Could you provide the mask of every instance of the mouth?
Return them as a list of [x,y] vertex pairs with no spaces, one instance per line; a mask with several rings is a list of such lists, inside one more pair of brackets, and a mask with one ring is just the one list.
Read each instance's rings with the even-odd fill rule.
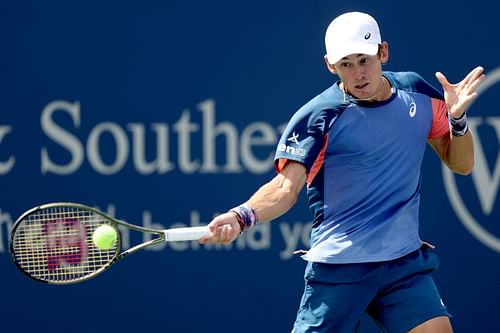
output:
[[368,86],[369,83],[365,83],[360,85],[355,85],[355,87],[357,90],[361,90],[363,89],[367,86]]

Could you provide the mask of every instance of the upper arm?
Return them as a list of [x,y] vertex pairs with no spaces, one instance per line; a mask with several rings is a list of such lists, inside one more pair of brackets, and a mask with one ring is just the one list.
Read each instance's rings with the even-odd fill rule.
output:
[[305,184],[307,179],[307,173],[306,169],[304,165],[295,161],[287,160],[283,165],[280,171],[272,181],[277,189],[293,195],[297,196]]

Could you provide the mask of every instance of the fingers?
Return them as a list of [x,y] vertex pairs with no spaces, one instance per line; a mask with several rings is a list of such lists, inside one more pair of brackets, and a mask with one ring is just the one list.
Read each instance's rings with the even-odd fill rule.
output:
[[[457,85],[467,86],[469,88],[477,88],[477,86],[484,78],[484,69],[482,66],[478,66],[471,71],[470,71],[464,79],[459,83]],[[435,75],[436,78],[444,88],[452,86],[442,72],[436,72]]]
[[226,244],[228,244],[238,237],[238,235],[232,225],[228,224],[224,224],[224,225],[217,226],[212,232],[212,233],[207,241],[208,242]]
[[484,69],[482,66],[478,66],[475,68],[464,78],[463,83],[468,85],[477,81],[482,75],[484,71]]
[[467,86],[469,90],[469,91],[474,92],[476,91],[480,83],[485,79],[484,70],[481,66],[479,66],[469,73],[468,77],[470,76],[469,80],[467,82]]
[[459,118],[468,108],[478,95],[477,90],[479,86],[485,77],[484,73],[484,69],[482,66],[478,66],[470,71],[463,80],[455,84],[451,84],[441,72],[436,72],[435,76],[442,86],[443,88],[445,101],[448,107],[448,110],[453,117]]
[[218,242],[223,243],[228,243],[231,241],[232,235],[232,226],[227,224],[219,227],[218,228]]
[[435,75],[436,78],[443,87],[450,86],[450,84],[444,74],[440,72],[436,72]]
[[479,66],[470,72],[462,82],[464,86],[463,103],[464,109],[467,109],[470,105],[478,96],[477,89],[480,84],[485,78],[484,71],[483,67]]
[[211,242],[212,243],[216,243],[227,244],[235,240],[239,235],[239,230],[237,229],[235,224],[237,224],[236,219],[233,213],[226,213],[216,217],[212,221],[208,226],[210,231],[210,236],[205,236],[199,239],[199,243],[204,244]]

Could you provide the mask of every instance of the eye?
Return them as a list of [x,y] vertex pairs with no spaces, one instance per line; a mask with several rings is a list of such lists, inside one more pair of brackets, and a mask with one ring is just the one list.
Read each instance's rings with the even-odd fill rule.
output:
[[359,62],[360,64],[365,65],[363,64],[367,64],[369,63],[369,59],[367,58],[361,58]]
[[349,63],[342,63],[339,65],[343,68],[347,68],[351,67],[351,64]]

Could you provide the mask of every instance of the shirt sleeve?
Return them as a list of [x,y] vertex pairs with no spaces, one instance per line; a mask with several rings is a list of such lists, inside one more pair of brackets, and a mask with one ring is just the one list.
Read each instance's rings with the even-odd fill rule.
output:
[[428,138],[431,139],[440,138],[449,135],[449,125],[447,117],[447,108],[446,104],[443,100],[435,98],[431,98],[432,109],[433,117],[432,126]]
[[432,115],[432,126],[428,136],[429,139],[440,138],[449,135],[449,126],[447,118],[447,107],[444,101],[444,98],[440,91],[418,74],[414,72],[403,72],[396,75],[396,82],[401,85],[405,90],[414,91],[418,93],[426,95],[431,101]]
[[324,146],[325,134],[324,136],[326,126],[325,122],[327,117],[322,115],[322,111],[318,111],[301,109],[291,118],[281,137],[276,150],[274,166],[276,171],[280,172],[286,163],[286,161],[292,160],[303,164],[309,172],[322,148]]

